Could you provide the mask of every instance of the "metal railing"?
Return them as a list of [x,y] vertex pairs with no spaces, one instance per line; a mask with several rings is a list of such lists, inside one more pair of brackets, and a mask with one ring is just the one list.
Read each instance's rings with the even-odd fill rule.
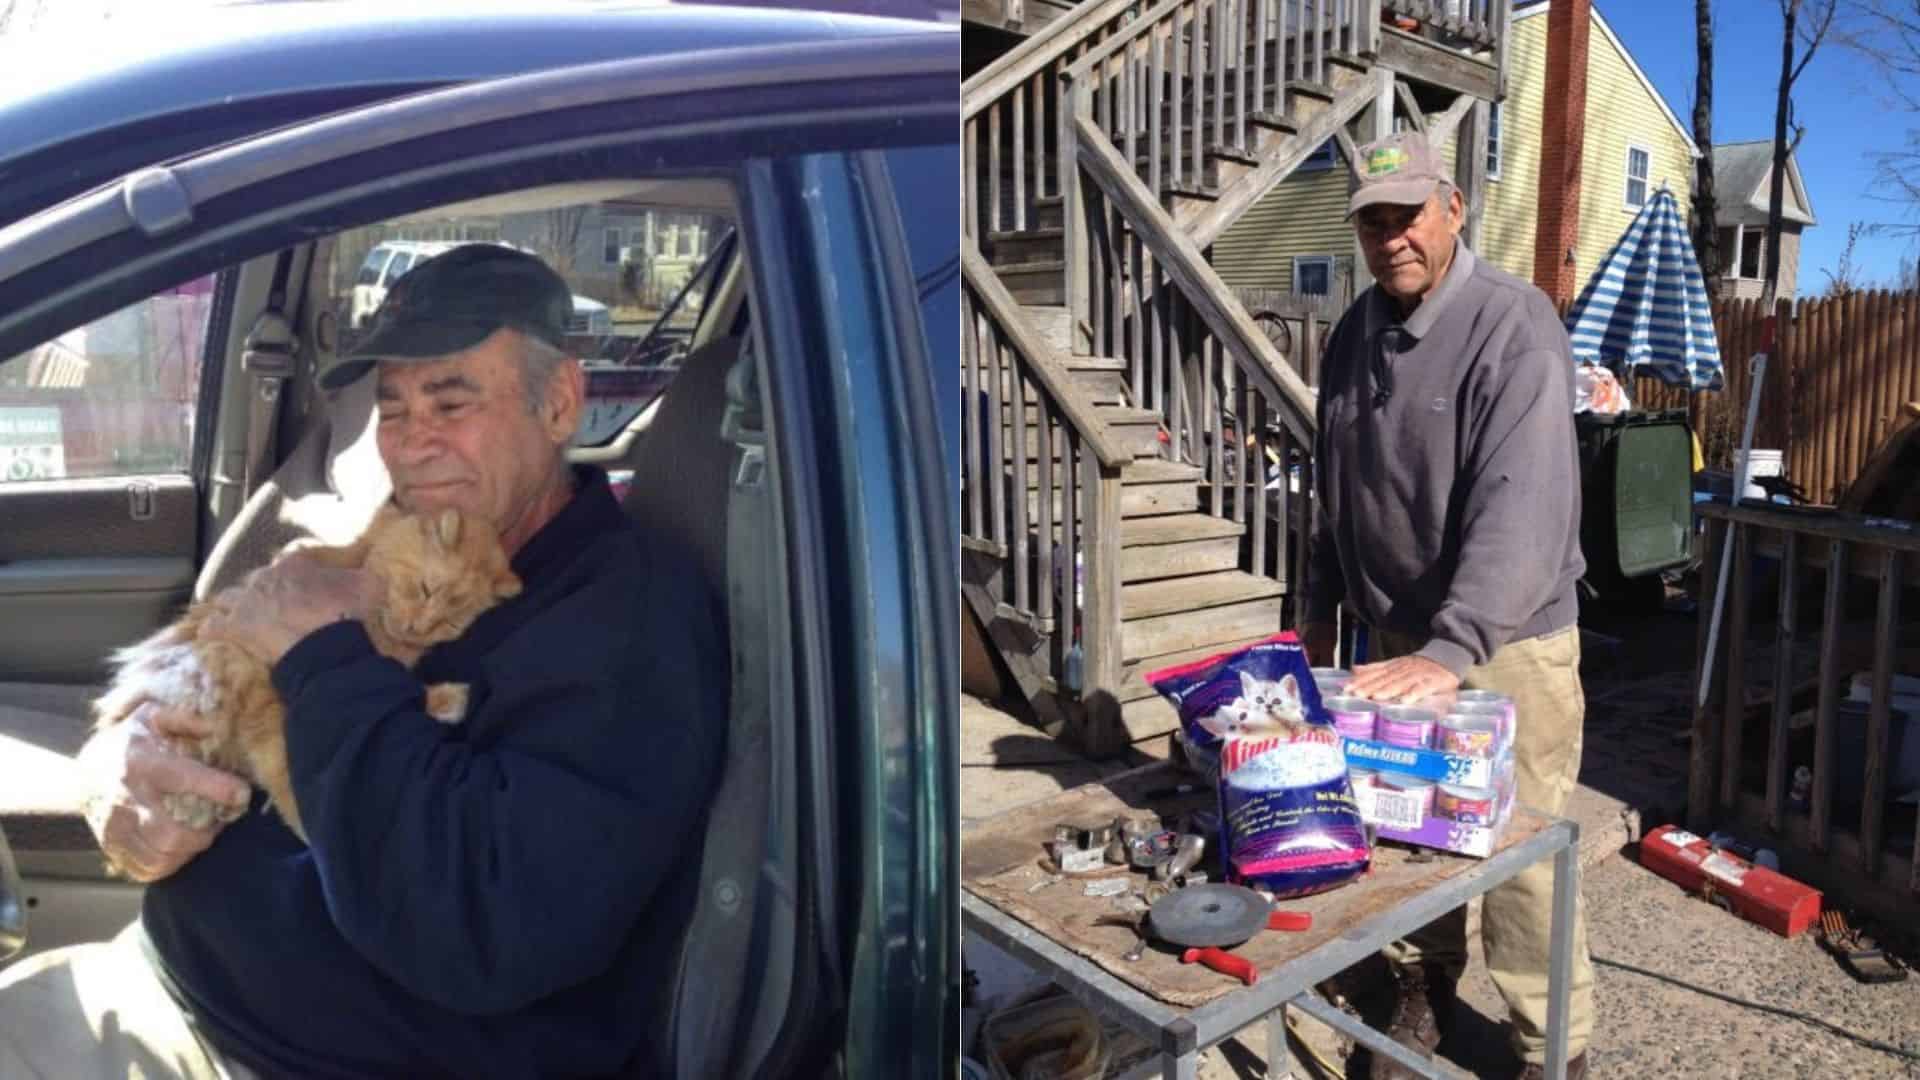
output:
[[[1899,657],[1902,593],[1920,565],[1920,527],[1843,515],[1714,502],[1699,507],[1709,529],[1701,595],[1712,595],[1723,543],[1734,544],[1720,649],[1706,655],[1706,617],[1701,618],[1694,687],[1704,671],[1712,677],[1708,698],[1694,709],[1687,821],[1702,829],[1724,823],[1769,835],[1787,870],[1830,888],[1889,896],[1911,917],[1920,891],[1920,822],[1890,827],[1890,815],[1907,813],[1891,788],[1892,679]],[[1871,703],[1858,744],[1843,730],[1843,679],[1862,670],[1870,672]],[[1778,580],[1771,631],[1752,634],[1757,557],[1777,558]],[[1818,622],[1805,620],[1802,594],[1816,572],[1823,580]],[[1810,790],[1796,793],[1790,776],[1801,766],[1811,770]],[[1850,613],[1865,611],[1871,599],[1872,622],[1849,622]],[[1817,664],[1809,673],[1806,652],[1817,642]],[[1757,747],[1748,740],[1756,730],[1764,735]]]

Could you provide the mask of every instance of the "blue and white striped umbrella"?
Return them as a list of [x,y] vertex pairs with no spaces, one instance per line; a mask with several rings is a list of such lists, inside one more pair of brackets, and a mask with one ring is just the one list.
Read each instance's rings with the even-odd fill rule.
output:
[[1663,381],[1697,390],[1718,390],[1722,384],[1722,364],[1708,296],[1688,232],[1670,191],[1662,187],[1640,212],[1569,311],[1567,322],[1574,360],[1596,362],[1624,372],[1642,366]]

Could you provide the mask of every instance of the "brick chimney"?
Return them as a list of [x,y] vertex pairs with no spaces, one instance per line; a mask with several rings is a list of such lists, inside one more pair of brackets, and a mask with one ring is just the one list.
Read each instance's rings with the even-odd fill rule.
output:
[[1575,267],[1567,259],[1578,240],[1592,0],[1551,0],[1548,13],[1545,102],[1541,132],[1542,155],[1537,198],[1537,222],[1533,282],[1558,304],[1570,302],[1576,291]]

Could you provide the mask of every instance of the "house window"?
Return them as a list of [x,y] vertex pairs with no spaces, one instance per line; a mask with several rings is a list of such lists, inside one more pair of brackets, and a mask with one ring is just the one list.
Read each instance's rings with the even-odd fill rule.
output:
[[606,228],[605,233],[603,256],[603,261],[609,265],[619,264],[621,256],[622,234],[620,228]]
[[1295,295],[1312,296],[1326,296],[1330,294],[1334,259],[1330,256],[1304,256],[1293,259],[1293,291]]
[[1500,180],[1501,137],[1502,125],[1502,105],[1496,102],[1491,105],[1488,112],[1486,177],[1490,180]]
[[1644,206],[1648,200],[1651,163],[1651,154],[1648,149],[1636,146],[1629,146],[1627,153],[1626,186],[1625,206],[1629,209],[1638,209]]
[[1741,229],[1741,240],[1738,264],[1740,277],[1757,280],[1763,276],[1764,265],[1765,227],[1749,226]]
[[1303,160],[1297,171],[1323,171],[1334,167],[1336,148],[1333,139],[1324,142]]

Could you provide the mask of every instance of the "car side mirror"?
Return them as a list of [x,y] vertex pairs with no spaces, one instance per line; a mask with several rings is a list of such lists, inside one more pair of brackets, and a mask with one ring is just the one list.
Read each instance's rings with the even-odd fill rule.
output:
[[10,848],[6,840],[4,831],[0,829],[0,962],[15,956],[24,947],[27,939],[26,895]]

